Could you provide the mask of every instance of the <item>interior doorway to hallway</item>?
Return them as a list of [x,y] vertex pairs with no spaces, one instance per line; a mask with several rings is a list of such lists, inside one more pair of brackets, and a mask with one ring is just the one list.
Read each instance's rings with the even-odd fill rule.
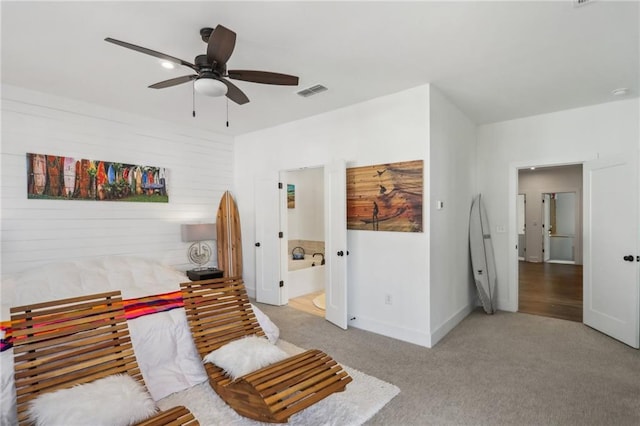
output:
[[518,311],[526,313],[582,322],[583,316],[582,239],[582,164],[573,165],[535,168],[529,167],[518,171],[518,196],[517,211],[519,240],[518,273]]

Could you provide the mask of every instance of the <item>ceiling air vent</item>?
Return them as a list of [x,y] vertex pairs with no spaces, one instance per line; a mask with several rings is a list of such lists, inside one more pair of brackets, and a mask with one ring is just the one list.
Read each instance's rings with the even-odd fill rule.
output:
[[298,95],[304,97],[309,97],[328,90],[325,86],[319,84],[302,90],[297,92]]
[[582,6],[593,2],[596,0],[573,0],[574,6],[575,7],[576,7]]

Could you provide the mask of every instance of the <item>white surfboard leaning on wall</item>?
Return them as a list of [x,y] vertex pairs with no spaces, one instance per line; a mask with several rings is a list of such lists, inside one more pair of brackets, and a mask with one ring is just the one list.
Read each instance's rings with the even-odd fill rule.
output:
[[469,240],[472,266],[474,279],[480,300],[484,309],[487,314],[493,314],[496,310],[496,304],[497,302],[495,294],[496,286],[496,270],[494,254],[489,223],[481,195],[480,193],[473,200],[470,213],[469,232]]

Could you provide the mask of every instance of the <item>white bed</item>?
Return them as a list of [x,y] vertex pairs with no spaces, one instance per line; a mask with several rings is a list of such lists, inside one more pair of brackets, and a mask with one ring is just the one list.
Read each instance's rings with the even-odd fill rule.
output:
[[[188,281],[184,273],[147,259],[118,256],[73,261],[42,266],[2,280],[1,321],[9,320],[9,307],[114,290],[121,290],[124,299],[129,299],[178,291],[180,282]],[[183,308],[177,308],[169,311],[150,314],[128,321],[136,356],[149,391],[156,401],[177,392],[183,391],[207,380],[206,374],[194,345]],[[11,349],[0,353],[1,385],[1,402],[0,424],[15,424],[15,389],[13,381],[13,355]],[[274,343],[278,339],[279,329],[254,305],[254,311],[269,340]]]

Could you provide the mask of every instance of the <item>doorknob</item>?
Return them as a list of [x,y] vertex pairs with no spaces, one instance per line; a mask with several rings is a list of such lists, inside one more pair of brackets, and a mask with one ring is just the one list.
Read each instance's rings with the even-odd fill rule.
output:
[[623,257],[623,259],[626,261],[633,262],[635,260],[633,255],[628,255]]
[[342,251],[338,251],[337,254],[339,256],[344,256],[344,252]]

